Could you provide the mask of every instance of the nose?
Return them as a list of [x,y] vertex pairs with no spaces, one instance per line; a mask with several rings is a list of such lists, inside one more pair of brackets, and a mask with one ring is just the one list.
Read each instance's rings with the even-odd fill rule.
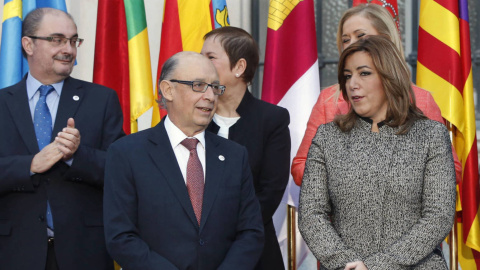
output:
[[351,44],[355,43],[358,39],[354,37],[353,37],[346,43],[344,43],[343,49],[344,49],[348,48]]
[[356,81],[356,78],[353,74],[349,80],[348,79],[347,85],[350,90],[354,90],[358,88],[358,85]]
[[203,98],[211,101],[214,100],[215,96],[214,91],[213,93],[213,88],[209,85],[208,87],[207,85],[207,89],[203,94]]
[[69,53],[71,53],[76,50],[77,47],[74,45],[76,44],[72,45],[71,46],[70,40],[66,40],[63,44],[62,47],[62,51]]

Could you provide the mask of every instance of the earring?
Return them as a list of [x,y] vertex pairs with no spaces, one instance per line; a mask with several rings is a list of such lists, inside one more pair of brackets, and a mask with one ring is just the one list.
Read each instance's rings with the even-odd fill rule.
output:
[[238,79],[240,76],[238,73],[234,75],[237,77]]

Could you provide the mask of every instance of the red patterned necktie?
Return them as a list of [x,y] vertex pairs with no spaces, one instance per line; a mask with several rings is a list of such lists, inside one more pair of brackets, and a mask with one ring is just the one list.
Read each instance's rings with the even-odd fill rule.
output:
[[204,175],[202,166],[198,156],[196,148],[198,141],[196,138],[186,138],[180,143],[190,151],[190,153],[187,165],[186,179],[187,185],[187,189],[195,214],[198,224],[200,225],[201,214],[202,210],[204,187]]

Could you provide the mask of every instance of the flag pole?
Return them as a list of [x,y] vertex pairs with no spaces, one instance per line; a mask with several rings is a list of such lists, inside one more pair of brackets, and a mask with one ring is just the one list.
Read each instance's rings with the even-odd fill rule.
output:
[[457,214],[455,211],[454,222],[454,223],[451,231],[449,235],[450,239],[449,251],[450,259],[450,270],[458,270],[458,249],[457,240],[458,242],[457,235]]
[[[450,266],[450,270],[458,270],[458,251],[457,218],[457,212],[455,208],[454,221],[451,232],[449,234],[450,243],[449,248]],[[449,130],[451,142],[456,133],[456,128],[448,121],[446,121],[446,125],[448,130]],[[460,198],[458,194],[457,194],[456,198],[458,199]],[[457,191],[458,193],[458,188]]]
[[288,269],[291,270],[296,270],[296,233],[295,235],[296,229],[296,208],[290,205],[287,205],[287,227],[288,255]]

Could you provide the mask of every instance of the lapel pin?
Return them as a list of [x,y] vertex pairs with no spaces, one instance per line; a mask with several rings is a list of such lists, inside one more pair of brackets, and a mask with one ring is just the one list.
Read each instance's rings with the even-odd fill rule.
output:
[[74,97],[73,95],[73,100],[76,101],[80,100],[79,99],[79,96],[75,95]]
[[226,158],[222,155],[219,155],[218,157],[220,161],[224,161],[225,159]]

